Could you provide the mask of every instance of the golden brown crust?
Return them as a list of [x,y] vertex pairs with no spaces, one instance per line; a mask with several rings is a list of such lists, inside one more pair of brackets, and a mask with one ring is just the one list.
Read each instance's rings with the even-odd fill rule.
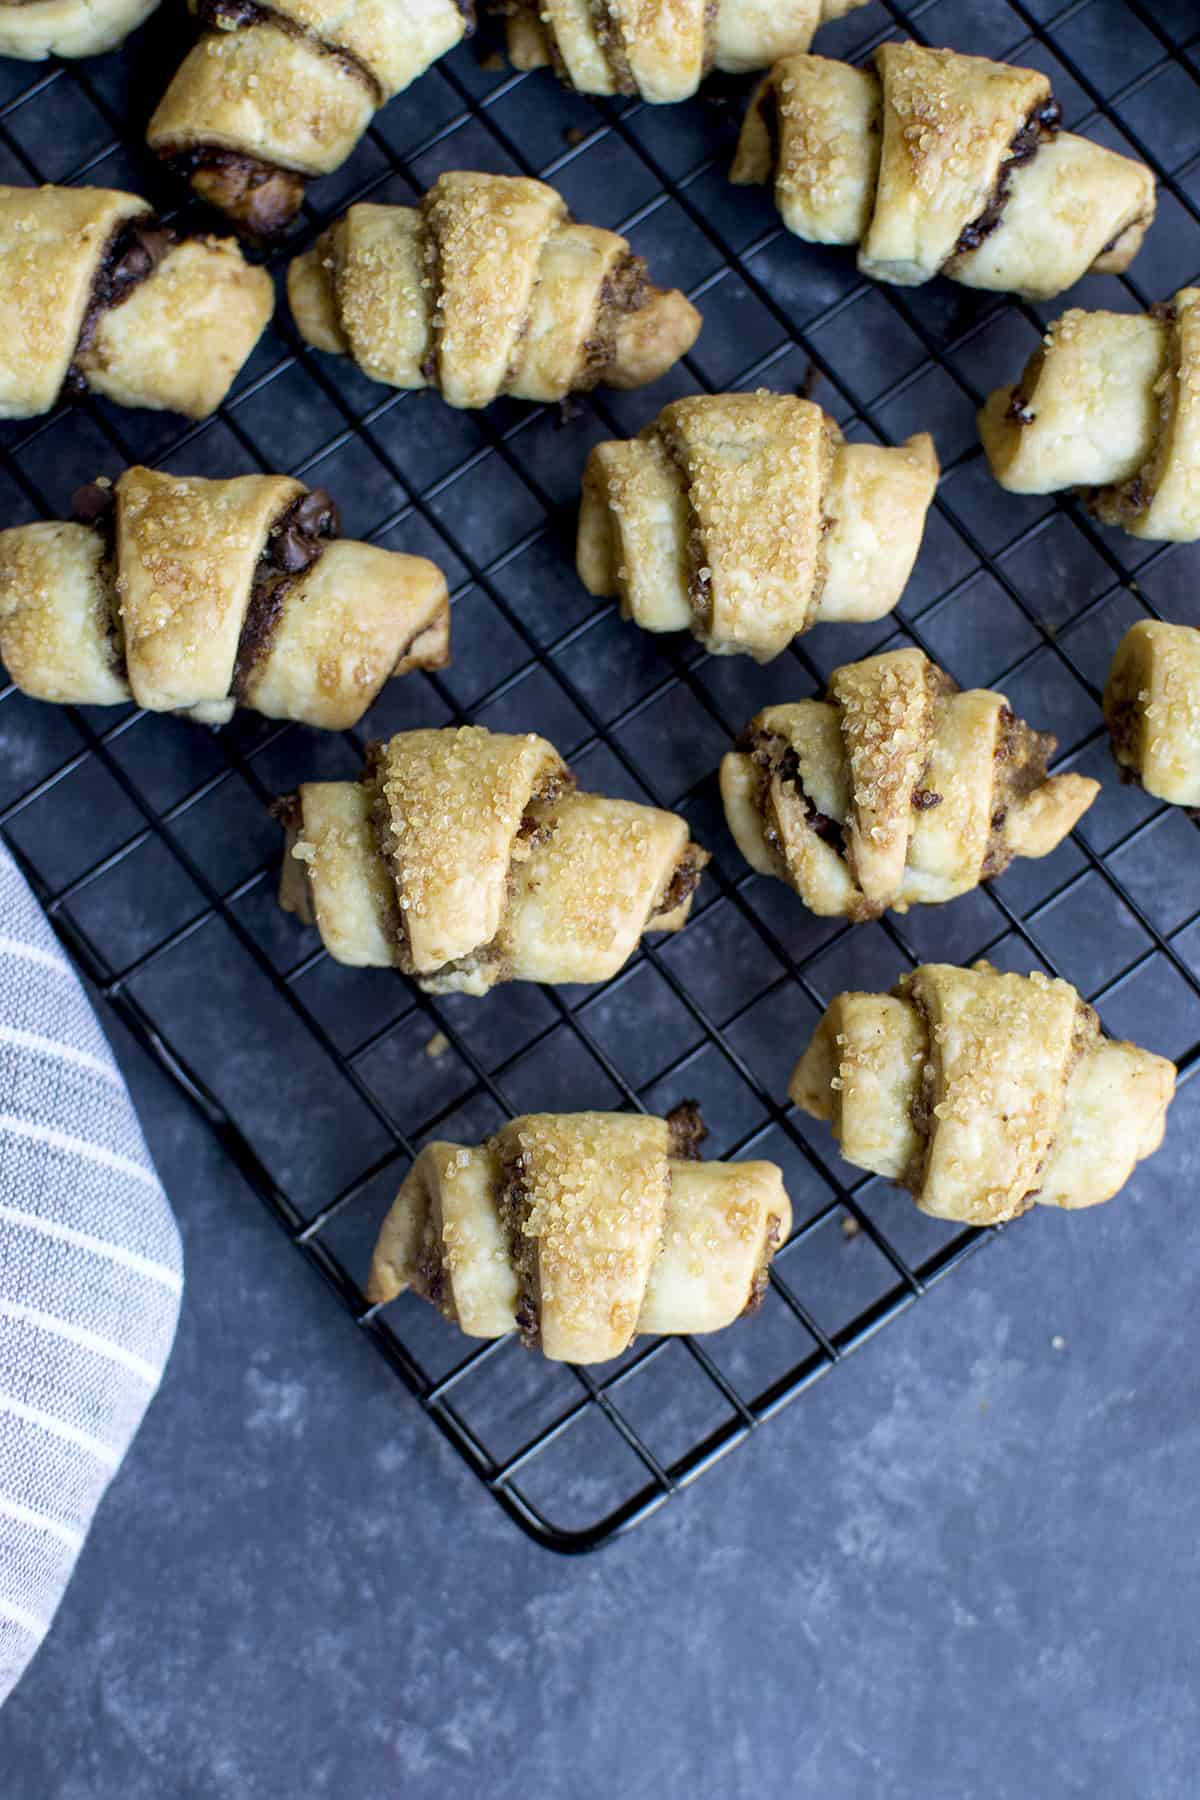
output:
[[585,468],[577,544],[577,571],[590,592],[619,596],[623,615],[652,631],[690,629],[714,654],[748,653],[766,662],[820,619],[874,619],[895,606],[916,557],[939,470],[931,439],[923,435],[898,448],[846,444],[832,419],[810,400],[760,392],[695,397],[673,402],[635,440],[595,445]]
[[1044,494],[1077,485],[1095,516],[1145,539],[1184,541],[1200,540],[1200,288],[1187,288],[1145,315],[1070,310],[1049,326],[1041,345],[1014,386],[994,390],[979,416],[980,435],[994,476],[1009,491]]
[[338,168],[355,148],[377,109],[462,38],[468,23],[454,0],[271,0],[271,5],[232,5],[220,20],[221,28],[204,32],[184,60],[150,121],[147,137],[150,148],[188,174],[198,192],[256,238],[279,236],[299,210],[307,180]]
[[1172,1063],[1134,1046],[1101,1039],[1096,1016],[1065,981],[1000,973],[981,962],[969,970],[926,964],[901,980],[892,996],[844,994],[832,1002],[794,1073],[788,1092],[805,1111],[831,1122],[846,1160],[909,1186],[920,1209],[935,1216],[975,1225],[1002,1223],[1037,1202],[1069,1208],[1097,1204],[1119,1191],[1138,1162],[1160,1144],[1176,1077]]
[[1134,780],[1153,796],[1187,807],[1200,807],[1200,632],[1191,627],[1146,619],[1131,627],[1118,646],[1105,686],[1103,704],[1115,758],[1124,778]]
[[[362,784],[317,784],[299,789],[299,818],[289,857],[306,865],[310,893],[305,915],[317,923],[330,954],[340,961],[402,967],[428,991],[482,994],[504,979],[593,982],[607,979],[625,964],[644,932],[682,929],[707,854],[689,841],[685,821],[652,807],[575,792],[569,770],[546,740],[465,727],[402,733],[374,751]],[[300,910],[292,882],[280,890],[285,910]],[[367,796],[361,805],[337,800],[339,787]]]
[[1062,291],[1089,271],[1117,272],[1129,265],[1155,213],[1154,180],[1146,166],[1058,129],[1058,110],[1044,74],[946,50],[889,41],[876,52],[873,73],[805,54],[786,56],[774,66],[751,101],[732,173],[734,182],[774,181],[777,202],[786,227],[812,242],[858,244],[862,272],[899,285],[919,284],[940,273],[974,287],[1044,299]]
[[[356,724],[390,676],[413,667],[441,667],[447,659],[449,607],[445,579],[431,562],[328,537],[332,503],[287,476],[248,476],[220,482],[132,468],[116,483],[114,508],[106,517],[104,482],[95,484],[93,522],[22,526],[0,533],[0,652],[17,684],[36,697],[80,704],[110,704],[130,699],[153,711],[184,711],[206,723],[225,723],[238,704],[329,730]],[[296,506],[322,522],[303,529],[296,521]]]
[[656,379],[691,346],[700,328],[700,317],[681,293],[651,287],[623,237],[572,222],[560,196],[546,184],[521,178],[449,171],[438,178],[417,209],[357,204],[288,269],[289,298],[300,333],[317,348],[351,355],[371,377],[405,389],[436,385],[450,405],[482,407],[501,394],[538,401],[556,401],[599,380],[630,388]]
[[702,1164],[673,1158],[669,1121],[635,1115],[588,1113],[527,1115],[514,1120],[478,1149],[434,1142],[419,1155],[381,1229],[365,1291],[371,1304],[382,1304],[411,1288],[471,1336],[498,1337],[515,1328],[549,1359],[593,1364],[620,1355],[640,1332],[703,1332],[721,1329],[758,1301],[772,1256],[791,1231],[791,1210],[779,1169],[770,1162]]
[[160,0],[18,0],[0,6],[0,56],[40,62],[51,55],[70,59],[102,54],[116,47],[155,10]]
[[817,914],[861,919],[919,904],[943,903],[1001,872],[1016,855],[1046,855],[1067,835],[1098,793],[1100,784],[1074,774],[1046,777],[1046,763],[1055,743],[1014,718],[1002,694],[981,690],[961,692],[919,650],[909,649],[880,655],[834,671],[826,700],[769,707],[750,722],[742,748],[722,760],[721,787],[727,820],[740,849],[756,870],[785,879]]
[[589,94],[631,93],[652,104],[680,101],[693,95],[710,66],[735,75],[766,67],[780,56],[807,49],[819,25],[864,4],[867,0],[723,0],[641,0],[640,5],[611,4],[601,11],[584,0],[549,0],[537,10],[527,3],[504,6],[509,59],[519,70],[553,65],[567,85]]
[[47,411],[58,401],[69,378],[123,404],[181,411],[199,419],[216,410],[269,320],[274,304],[273,284],[265,271],[248,266],[233,241],[201,237],[174,242],[150,270],[108,302],[101,299],[105,268],[123,225],[151,218],[149,205],[135,196],[107,189],[23,188],[0,186],[0,417],[29,417]]

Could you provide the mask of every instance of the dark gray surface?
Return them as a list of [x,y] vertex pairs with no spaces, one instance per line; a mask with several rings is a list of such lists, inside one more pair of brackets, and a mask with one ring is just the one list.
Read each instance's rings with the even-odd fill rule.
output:
[[198,1119],[135,1048],[123,1048],[151,1143],[181,1220],[189,1261],[184,1321],[162,1393],[105,1503],[51,1638],[0,1719],[0,1789],[6,1800],[304,1800],[310,1795],[661,1800],[793,1796],[944,1800],[1193,1796],[1200,1731],[1195,1625],[1200,1608],[1200,1450],[1194,1352],[1200,1261],[1195,1225],[1197,1084],[1185,1086],[1172,1116],[1170,1149],[1119,1202],[1088,1215],[1035,1216],[1003,1236],[693,1490],[599,1556],[571,1561],[531,1547],[474,1483],[222,1159]]

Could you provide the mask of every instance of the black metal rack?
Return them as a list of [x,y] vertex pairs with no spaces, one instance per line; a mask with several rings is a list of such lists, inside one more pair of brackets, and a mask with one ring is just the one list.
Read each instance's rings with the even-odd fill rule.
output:
[[[951,0],[901,7],[884,0],[824,31],[820,51],[859,58],[893,32],[1047,68],[1069,124],[1142,156],[1160,179],[1160,217],[1128,278],[1093,280],[1044,310],[949,287],[885,290],[860,279],[850,255],[802,246],[783,232],[764,193],[730,188],[724,176],[749,83],[725,84],[683,108],[590,102],[462,48],[386,108],[349,165],[313,190],[299,247],[354,198],[408,199],[448,166],[520,171],[555,181],[581,218],[619,228],[702,307],[706,327],[687,362],[649,393],[597,394],[566,414],[503,402],[483,415],[456,415],[430,395],[398,395],[306,350],[283,307],[220,416],[199,426],[88,401],[33,423],[0,426],[0,523],[62,514],[79,482],[142,460],[202,474],[279,467],[334,489],[351,533],[430,554],[448,571],[455,600],[455,661],[445,674],[394,683],[356,733],[335,739],[246,717],[218,735],[135,711],[59,710],[0,693],[0,825],[89,979],[201,1109],[249,1181],[479,1478],[530,1536],[559,1551],[588,1550],[651,1512],[928,1289],[983,1241],[920,1217],[906,1197],[846,1169],[827,1131],[785,1106],[786,1074],[825,1001],[846,985],[890,985],[902,968],[932,957],[1061,972],[1101,1007],[1107,1025],[1193,1067],[1200,1042],[1200,932],[1193,823],[1114,781],[1096,701],[1110,655],[1127,623],[1146,613],[1200,624],[1200,547],[1148,546],[1098,527],[1070,502],[1014,500],[987,479],[972,421],[983,392],[1017,373],[1044,323],[1067,303],[1140,309],[1200,275],[1200,17],[1194,0],[1000,0],[976,9]],[[280,849],[264,803],[302,778],[356,770],[365,740],[411,725],[467,719],[549,735],[588,784],[681,809],[716,856],[687,931],[642,953],[601,990],[501,988],[486,1000],[428,999],[396,977],[340,971],[272,899]],[[798,1218],[760,1314],[707,1342],[651,1340],[598,1372],[549,1366],[507,1340],[473,1349],[412,1297],[371,1311],[358,1285],[378,1222],[416,1145],[434,1133],[470,1141],[521,1109],[627,1105],[663,1111],[687,1094],[703,1101],[716,1155],[764,1154],[782,1163]],[[820,628],[767,669],[639,634],[581,591],[571,565],[572,506],[590,443],[637,429],[678,391],[805,384],[852,434],[891,439],[933,429],[945,472],[915,577],[896,615],[874,627]],[[1101,776],[1105,791],[1068,845],[954,904],[859,928],[811,918],[792,894],[745,871],[720,818],[713,774],[723,748],[762,704],[815,691],[835,664],[903,640],[918,643],[964,683],[1003,687],[1030,722],[1057,730],[1064,764]],[[181,197],[141,147],[141,127],[179,48],[169,17],[114,56],[78,66],[0,64],[0,178],[132,185],[170,209]]]

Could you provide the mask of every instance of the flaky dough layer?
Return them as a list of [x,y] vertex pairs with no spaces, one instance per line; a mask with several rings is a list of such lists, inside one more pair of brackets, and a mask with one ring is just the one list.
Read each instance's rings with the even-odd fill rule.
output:
[[727,821],[743,855],[759,873],[782,878],[820,915],[865,919],[919,904],[943,903],[1002,873],[1015,856],[1045,856],[1060,843],[1099,793],[1099,783],[1074,774],[1045,774],[1056,741],[1015,719],[1003,694],[982,690],[962,691],[917,648],[881,654],[833,671],[826,699],[771,706],[753,718],[743,738],[744,748],[727,754],[721,765],[721,790]]
[[0,655],[17,686],[35,698],[82,706],[133,702],[150,710],[183,712],[204,723],[224,724],[238,705],[324,729],[344,729],[358,723],[391,675],[416,667],[441,667],[448,659],[448,596],[443,574],[428,561],[326,536],[327,525],[308,537],[294,525],[296,503],[322,502],[299,482],[284,476],[243,476],[224,481],[169,475],[136,466],[120,476],[106,512],[100,491],[97,521],[31,524],[0,532]]
[[1133,1045],[1102,1038],[1097,1017],[1069,984],[1040,975],[1002,974],[982,962],[967,970],[940,964],[923,965],[901,980],[891,994],[844,993],[832,1002],[792,1076],[788,1093],[804,1111],[830,1122],[846,1160],[909,1188],[922,1212],[971,1225],[996,1225],[1039,1204],[1078,1208],[1103,1202],[1121,1190],[1138,1162],[1159,1148],[1176,1081],[1173,1063]]
[[362,781],[305,783],[285,808],[289,834],[280,891],[281,906],[316,925],[331,956],[351,965],[400,967],[428,991],[483,994],[500,981],[597,982],[618,973],[646,930],[675,931],[684,925],[707,854],[690,841],[685,820],[657,808],[576,791],[569,769],[546,740],[465,727],[404,732],[374,749]]
[[602,382],[632,388],[657,379],[693,344],[701,318],[681,292],[650,286],[643,266],[620,235],[575,223],[554,188],[525,178],[452,171],[439,177],[417,208],[357,204],[288,268],[288,297],[300,333],[318,349],[351,356],[373,378],[401,388],[437,387],[451,406],[483,407],[502,394],[547,403]]
[[1003,487],[1017,493],[1047,493],[1075,487],[1096,517],[1145,539],[1183,541],[1200,540],[1200,288],[1187,288],[1145,315],[1070,310],[1052,323],[1017,383],[993,391],[979,416],[980,435],[992,472]]
[[875,52],[873,68],[856,68],[806,54],[783,57],[765,78],[750,104],[731,174],[734,183],[771,183],[786,228],[809,241],[859,246],[858,267],[873,278],[901,285],[918,285],[941,273],[968,286],[1044,299],[1060,293],[1088,272],[1120,272],[1131,263],[1155,214],[1155,181],[1146,166],[1061,130],[1048,78],[1041,73],[946,50],[889,41]]
[[623,616],[652,631],[689,630],[714,654],[748,653],[765,663],[818,621],[862,621],[883,617],[896,605],[915,561],[939,471],[932,440],[924,433],[898,448],[846,443],[834,421],[811,401],[764,391],[692,397],[671,403],[635,439],[595,445],[585,467],[577,543],[577,569],[590,593],[619,596]]
[[724,1328],[762,1299],[771,1257],[791,1231],[791,1209],[779,1169],[769,1162],[709,1163],[683,1159],[671,1121],[634,1114],[532,1114],[515,1119],[477,1149],[437,1141],[421,1151],[384,1222],[373,1255],[366,1295],[378,1305],[409,1289],[429,1300],[467,1335],[493,1339],[519,1327],[524,1342],[550,1359],[587,1364],[619,1356],[639,1333],[709,1332]]
[[53,408],[69,380],[122,404],[179,411],[198,419],[216,411],[270,319],[274,305],[273,283],[265,271],[248,265],[234,241],[200,237],[180,239],[160,231],[170,244],[150,270],[109,298],[105,291],[106,274],[131,225],[152,220],[150,205],[133,195],[107,189],[0,186],[0,418],[30,418]]

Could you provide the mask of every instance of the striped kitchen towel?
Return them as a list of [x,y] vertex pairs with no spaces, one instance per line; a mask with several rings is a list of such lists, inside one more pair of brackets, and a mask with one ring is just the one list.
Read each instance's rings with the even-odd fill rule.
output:
[[0,844],[0,1704],[11,1691],[50,1625],[103,1492],[120,1463],[157,1386],[174,1336],[182,1285],[182,1262],[177,1227],[145,1145],[127,1090],[86,996],[22,875]]

